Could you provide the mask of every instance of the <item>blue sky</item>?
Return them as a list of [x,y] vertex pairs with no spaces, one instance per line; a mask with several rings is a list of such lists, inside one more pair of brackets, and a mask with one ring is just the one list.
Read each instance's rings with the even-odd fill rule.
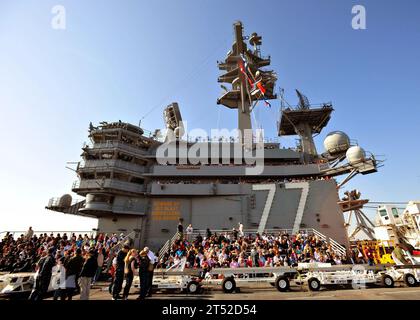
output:
[[[0,2],[0,110],[2,145],[0,161],[0,212],[2,216],[0,230],[25,229],[31,224],[36,229],[70,229],[89,230],[96,225],[96,221],[48,212],[44,208],[50,197],[68,193],[76,174],[65,168],[67,161],[79,161],[82,144],[86,141],[89,122],[121,120],[136,123],[147,114],[141,124],[149,130],[162,127],[162,108],[173,101],[177,101],[190,128],[235,128],[236,112],[216,105],[216,99],[222,90],[216,80],[219,73],[215,62],[224,58],[232,43],[232,23],[238,19],[244,22],[246,35],[255,31],[263,36],[262,53],[272,57],[272,67],[278,74],[278,86],[285,88],[287,101],[295,103],[294,89],[299,88],[314,103],[332,101],[335,111],[329,125],[317,139],[318,151],[323,151],[322,142],[327,132],[341,129],[366,149],[386,159],[385,165],[378,173],[355,178],[347,187],[360,189],[365,196],[373,201],[406,201],[420,198],[419,140],[420,102],[420,26],[418,1],[347,1],[341,0],[303,1],[266,1],[258,5],[253,1],[185,1],[34,1],[13,0]],[[277,100],[271,109],[259,106],[255,114],[269,137],[274,137],[279,105]],[[367,12],[367,30],[353,30],[351,8],[357,4],[365,5]],[[66,30],[51,29],[51,8],[58,4],[66,8]],[[293,145],[293,139],[281,139],[285,146]]]

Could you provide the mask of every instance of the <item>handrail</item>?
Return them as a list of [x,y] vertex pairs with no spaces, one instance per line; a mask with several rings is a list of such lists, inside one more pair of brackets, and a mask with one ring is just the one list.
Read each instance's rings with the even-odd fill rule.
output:
[[[286,234],[284,233],[292,234],[292,229],[265,229],[264,232],[260,233],[261,234],[272,234],[277,233]],[[210,229],[211,233],[223,234],[227,233],[230,234],[234,233],[232,229],[221,229],[213,230],[215,229]],[[206,234],[207,230],[201,229],[194,229],[192,233],[193,237],[195,235],[201,235]],[[258,229],[247,229],[243,230],[244,235],[250,235],[258,233]],[[300,229],[300,231],[304,231],[307,232],[311,229]],[[186,232],[183,233],[187,234]]]
[[330,244],[333,249],[337,251],[344,256],[346,256],[346,251],[345,247],[344,247],[334,240],[330,238],[327,239],[327,237],[325,235],[314,229],[313,230],[314,234],[321,238],[323,240]]
[[116,243],[110,250],[109,254],[109,258],[107,264],[106,272],[108,272],[112,264],[114,254],[117,252],[117,249],[121,250],[121,249],[123,245],[127,240],[132,239],[134,240],[136,232],[134,231],[131,232]]
[[85,143],[83,147],[87,147],[90,149],[112,148],[119,148],[124,149],[129,152],[132,152],[138,155],[148,155],[148,152],[146,147],[134,145],[123,141],[115,141],[111,140],[109,141],[103,142],[89,143]]
[[145,166],[143,165],[138,164],[125,161],[124,161],[120,159],[103,159],[101,160],[91,160],[81,161],[79,167],[79,169],[103,169],[101,168],[109,169],[110,167],[114,167],[130,171],[133,171],[137,173],[144,173],[145,171]]
[[159,253],[159,262],[162,259],[166,252],[168,252],[170,247],[172,246],[179,234],[177,231],[172,237],[171,239],[167,240],[160,250]]
[[[38,235],[46,233],[49,235],[52,233],[56,235],[60,233],[61,237],[65,232],[68,236],[70,233],[70,235],[74,233],[77,234],[89,234],[89,232],[91,236],[98,231],[88,230],[90,231],[85,230],[79,231],[81,230],[71,231],[67,230],[55,231],[48,230],[46,231],[34,231],[33,235]],[[21,235],[21,234],[25,235],[26,234],[28,230],[23,231],[17,230],[13,230],[15,231],[0,231],[0,242],[3,238],[3,234],[6,235],[7,233],[12,234],[14,238],[16,234]],[[98,232],[101,233],[107,233],[105,232]]]
[[134,239],[135,231],[133,231],[127,235],[122,239],[118,241],[116,245],[112,247],[111,252],[112,253],[114,253],[115,252],[117,248],[122,247],[122,246],[125,242],[131,238]]
[[105,179],[89,179],[77,180],[73,182],[72,189],[81,189],[88,188],[86,189],[95,188],[100,188],[115,189],[132,192],[138,193],[142,193],[146,191],[146,189],[144,185],[120,180],[116,179],[107,178]]
[[[74,234],[73,233],[77,235],[86,234],[90,234],[91,236],[94,234],[112,234],[116,233],[115,230],[103,230],[105,231],[99,230],[48,230],[44,231],[34,231],[34,235],[37,235],[47,233],[47,235],[53,234],[56,235],[59,233],[61,236],[65,233],[68,235]],[[8,233],[13,235],[18,234],[26,234],[28,230],[12,230],[10,231],[0,231],[0,240],[3,239],[1,235],[6,234]],[[132,231],[130,234],[133,233]]]
[[[52,207],[59,206],[60,204],[61,197],[54,197],[50,198],[48,203],[48,207]],[[85,201],[85,199],[75,198],[77,199],[72,199],[71,203],[69,207],[70,207],[79,203],[83,201]]]
[[[318,103],[310,104],[308,105],[312,108],[332,107],[332,102],[326,102],[324,103]],[[281,108],[281,111],[284,111],[286,109],[291,109],[289,110],[294,111],[300,108],[299,105],[288,105],[287,107],[285,106]],[[310,109],[305,109],[308,110]]]

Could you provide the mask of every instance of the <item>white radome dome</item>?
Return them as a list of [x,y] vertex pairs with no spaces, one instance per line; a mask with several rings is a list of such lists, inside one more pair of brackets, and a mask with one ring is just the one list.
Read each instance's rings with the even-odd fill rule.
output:
[[329,133],[325,139],[324,140],[324,146],[326,150],[329,154],[333,154],[343,152],[350,148],[350,140],[347,134],[341,131],[335,131],[330,133]]
[[351,164],[359,162],[365,160],[366,156],[364,149],[359,146],[353,146],[349,148],[346,153],[346,158],[349,164]]
[[72,196],[68,194],[64,194],[64,195],[60,197],[59,202],[59,207],[66,208],[71,206],[72,200]]

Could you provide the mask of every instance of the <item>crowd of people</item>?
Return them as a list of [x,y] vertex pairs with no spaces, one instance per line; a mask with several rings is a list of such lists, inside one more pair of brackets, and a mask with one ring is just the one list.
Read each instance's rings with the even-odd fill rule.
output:
[[[127,248],[129,248],[129,240],[124,238],[124,234],[111,234],[83,235],[70,234],[45,234],[36,235],[30,226],[28,231],[15,239],[13,234],[7,233],[0,242],[0,271],[13,273],[22,272],[36,272],[37,276],[34,288],[29,298],[33,300],[42,300],[46,295],[51,285],[52,274],[60,273],[59,279],[55,285],[54,299],[71,300],[74,294],[80,292],[80,298],[84,300],[89,299],[90,288],[103,275],[108,279],[107,266],[111,266],[110,275],[114,278],[112,292],[114,299],[121,299],[120,293],[124,278],[130,279],[130,269],[126,268],[128,261]],[[141,251],[138,259],[140,268],[142,271],[142,260],[150,261],[153,253],[146,248],[147,253],[151,258],[142,259],[143,254]],[[132,281],[126,281],[128,287],[124,290],[124,294],[129,291]],[[125,243],[123,250],[117,250],[122,243]],[[147,268],[147,275],[150,276],[151,268]],[[131,252],[132,257],[138,257]],[[147,284],[147,279],[142,282]]]
[[232,268],[245,267],[261,267],[294,266],[302,262],[322,262],[336,264],[351,263],[343,256],[324,241],[316,236],[301,232],[292,236],[286,233],[272,234],[251,234],[245,235],[243,231],[243,225],[239,224],[239,228],[219,234],[212,233],[208,228],[206,234],[197,236],[193,239],[187,229],[186,237],[178,230],[179,237],[159,261],[158,267],[169,268],[173,265],[179,263],[184,257],[186,261],[185,268],[200,268],[207,271],[213,268],[228,267]]
[[35,270],[37,263],[43,255],[47,253],[49,248],[53,248],[54,257],[66,258],[74,255],[79,248],[83,256],[93,249],[98,257],[99,266],[103,266],[104,262],[107,260],[112,249],[124,236],[122,233],[118,237],[116,233],[109,235],[105,234],[91,235],[86,234],[80,235],[63,233],[51,234],[46,233],[37,235],[30,227],[26,234],[22,234],[16,239],[12,233],[7,233],[0,241],[0,271],[16,273],[17,272],[31,272]]
[[147,247],[142,250],[133,249],[129,240],[122,234],[105,234],[89,235],[45,234],[35,235],[31,227],[26,233],[15,239],[13,235],[8,233],[0,242],[0,271],[13,273],[22,272],[37,272],[37,277],[29,300],[42,300],[50,289],[53,274],[59,274],[59,280],[55,284],[54,299],[71,300],[74,294],[80,293],[80,300],[89,300],[90,288],[104,275],[107,281],[111,277],[109,291],[113,300],[127,299],[135,276],[139,274],[140,292],[138,299],[144,299],[152,294],[153,273],[155,268],[167,269],[185,260],[185,268],[200,269],[202,278],[213,268],[266,267],[296,266],[300,263],[331,263],[332,265],[365,263],[374,264],[374,255],[369,247],[355,247],[345,256],[314,234],[309,234],[304,231],[294,234],[279,232],[275,234],[261,233],[246,234],[241,223],[230,231],[217,234],[207,229],[203,235],[194,233],[191,223],[185,230],[180,220],[177,230],[178,237],[160,259]]
[[288,183],[295,183],[311,181],[317,181],[332,180],[328,175],[324,177],[307,177],[299,179],[300,178],[284,178],[274,179],[276,178],[266,179],[237,178],[223,179],[209,179],[193,180],[189,180],[181,179],[183,180],[168,179],[164,180],[162,179],[157,181],[157,185],[173,184],[177,184],[181,185],[188,184],[243,184],[266,183],[273,183],[277,184]]

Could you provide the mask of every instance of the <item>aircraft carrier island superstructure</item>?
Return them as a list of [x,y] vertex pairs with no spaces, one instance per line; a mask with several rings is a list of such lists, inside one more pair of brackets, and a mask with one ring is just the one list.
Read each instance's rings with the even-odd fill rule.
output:
[[[299,104],[293,107],[282,103],[281,116],[277,124],[279,136],[298,135],[300,143],[296,149],[282,148],[279,143],[264,143],[259,147],[263,152],[264,167],[261,172],[248,171],[251,166],[242,159],[235,159],[233,150],[238,146],[246,152],[256,153],[256,144],[246,139],[246,130],[252,129],[250,114],[257,103],[269,105],[269,101],[278,98],[274,92],[276,73],[262,69],[270,64],[270,58],[263,58],[260,51],[261,37],[255,33],[244,37],[242,23],[234,23],[235,41],[225,60],[219,63],[219,69],[224,72],[218,80],[230,85],[216,102],[237,111],[239,138],[226,141],[222,139],[209,142],[193,142],[183,139],[182,117],[177,103],[173,103],[164,109],[164,118],[169,134],[163,139],[156,135],[147,134],[138,126],[123,122],[101,123],[97,126],[90,124],[89,133],[91,144],[83,146],[82,160],[76,169],[79,180],[74,183],[71,190],[84,198],[74,202],[69,194],[49,201],[48,209],[71,214],[98,218],[98,232],[135,232],[135,241],[137,246],[147,245],[156,249],[175,234],[180,218],[185,226],[191,223],[195,229],[231,230],[242,222],[245,229],[255,229],[261,232],[270,229],[290,229],[296,232],[302,228],[313,228],[347,247],[348,241],[338,192],[339,188],[358,173],[365,174],[376,172],[377,163],[374,157],[366,154],[362,148],[351,143],[347,135],[338,131],[330,133],[324,141],[326,151],[321,154],[317,152],[313,138],[328,124],[333,109],[332,104],[311,105],[306,97],[297,90]],[[193,148],[200,144],[199,155],[203,161],[196,163],[180,152],[182,146]],[[168,150],[176,152],[169,163],[163,163],[156,158],[160,148],[166,145]],[[227,159],[221,159],[222,150],[232,151]],[[214,145],[220,152],[214,155],[210,150]],[[340,183],[335,180],[339,176],[345,176]],[[252,47],[247,48],[246,39]]]

